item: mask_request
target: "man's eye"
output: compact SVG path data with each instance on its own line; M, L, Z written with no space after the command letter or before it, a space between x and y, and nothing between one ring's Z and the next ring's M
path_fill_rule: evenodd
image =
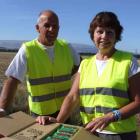
M58 28L58 27L59 26L55 25L50 26L55 29Z
M59 27L56 25L45 24L44 27L49 29L50 28L57 29Z
M49 24L45 24L44 27L46 28L50 28L50 25Z

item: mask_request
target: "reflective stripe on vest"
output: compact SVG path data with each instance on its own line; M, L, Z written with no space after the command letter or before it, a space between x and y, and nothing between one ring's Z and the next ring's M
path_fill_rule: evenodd
M111 108L98 106L94 107L88 107L80 106L80 111L83 112L84 112L88 114L94 114L94 113L96 109L96 112L100 113L104 113L105 114L114 110L117 110L119 108Z
M91 121L92 119L100 117L109 112L114 110L119 109L123 106L127 105L130 102L129 99L127 91L128 89L128 75L131 62L132 55L129 53L124 52L120 51L116 51L110 59L109 59L107 64L101 76L99 78L98 75L97 69L96 67L95 56L83 60L80 66L80 82L79 86L80 90L79 89L80 95L80 108L81 112L80 112L82 119L83 123L85 124ZM136 122L134 116L132 116L127 119L118 121L119 122L114 122L108 125L109 126L104 129L114 132L118 133L131 132L136 130Z
M38 85L42 84L51 83L56 82L54 83L61 82L62 82L70 79L71 77L71 75L67 74L69 75L64 75L53 77L45 77L41 78L31 79L29 77L29 83L32 85Z
M54 50L54 60L52 63L45 49L35 40L33 40L33 41L25 43L26 49L27 69L27 86L29 95L29 106L31 111L37 114L42 115L47 115L52 114L59 110L63 101L64 97L68 92L71 86L71 73L73 66L73 60L70 48L68 47L66 42L62 40L57 40L55 41Z
M81 97L83 95L91 95L95 94L96 91L96 94L108 95L113 96L124 98L128 99L128 93L125 91L117 89L105 88L99 87L95 89L92 88L88 89L89 88L84 89L80 89L80 93Z
M58 92L54 94L54 93L47 94L40 96L31 96L32 100L32 102L40 102L54 99L55 98L65 97L69 91L70 90L68 90L64 91ZM29 94L30 96L30 93Z

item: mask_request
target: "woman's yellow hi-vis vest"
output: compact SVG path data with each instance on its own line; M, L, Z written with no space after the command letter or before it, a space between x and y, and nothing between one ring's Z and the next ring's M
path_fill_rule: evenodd
M120 51L116 51L110 59L109 59L107 64L101 76L98 77L98 75L95 61L96 57L97 56L94 56L88 59L83 60L80 67L81 67L80 76L80 107L80 113L84 124L89 122L93 119L99 117L100 117L107 113L120 108L126 105L130 102L129 99L127 91L128 89L128 79L129 67L130 69L132 55L129 53L124 52ZM136 124L135 117L133 116L127 119L118 121L112 123L107 127L105 129L113 132L120 133L135 131L136 129Z
M33 41L25 43L26 48L27 68L27 76L26 74L27 80L27 87L29 94L29 105L30 111L39 115L47 115L52 114L59 110L60 110L60 108L64 98L67 94L71 86L71 74L73 66L73 59L71 53L71 51L64 40L56 40L54 46L54 61L52 62L49 57L45 49L41 46L39 44L36 40L33 40Z

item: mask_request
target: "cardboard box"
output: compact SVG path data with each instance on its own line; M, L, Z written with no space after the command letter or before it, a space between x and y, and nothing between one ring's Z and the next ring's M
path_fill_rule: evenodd
M82 127L71 125L64 124L54 123L47 125L40 125L35 122L35 119L28 115L22 112L18 112L2 118L0 118L0 134L2 138L3 136L2 140L54 140L52 139L57 140L98 140L100 139L87 131Z

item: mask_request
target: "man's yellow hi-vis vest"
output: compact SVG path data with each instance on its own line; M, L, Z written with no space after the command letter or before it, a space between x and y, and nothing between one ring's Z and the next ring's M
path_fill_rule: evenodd
M120 51L116 51L110 59L109 59L107 64L101 76L98 77L98 75L95 60L96 55L88 59L86 59L81 63L80 82L80 111L83 123L85 124L91 121L95 118L100 117L107 113L120 108L126 105L130 102L129 99L127 89L128 91L128 79L129 67L130 69L132 55L129 53L124 52ZM127 119L118 121L112 123L107 127L105 129L113 132L120 133L135 131L136 129L136 122L134 116L132 116Z
M25 43L26 48L27 68L27 86L29 94L29 105L30 111L39 115L47 115L55 113L56 111L60 110L60 108L64 98L67 94L71 86L71 74L73 66L73 59L71 53L71 51L67 45L68 44L64 41L60 40L56 40L54 46L54 61L52 62L49 57L45 49L41 46L39 44L36 40L33 40L33 41Z

